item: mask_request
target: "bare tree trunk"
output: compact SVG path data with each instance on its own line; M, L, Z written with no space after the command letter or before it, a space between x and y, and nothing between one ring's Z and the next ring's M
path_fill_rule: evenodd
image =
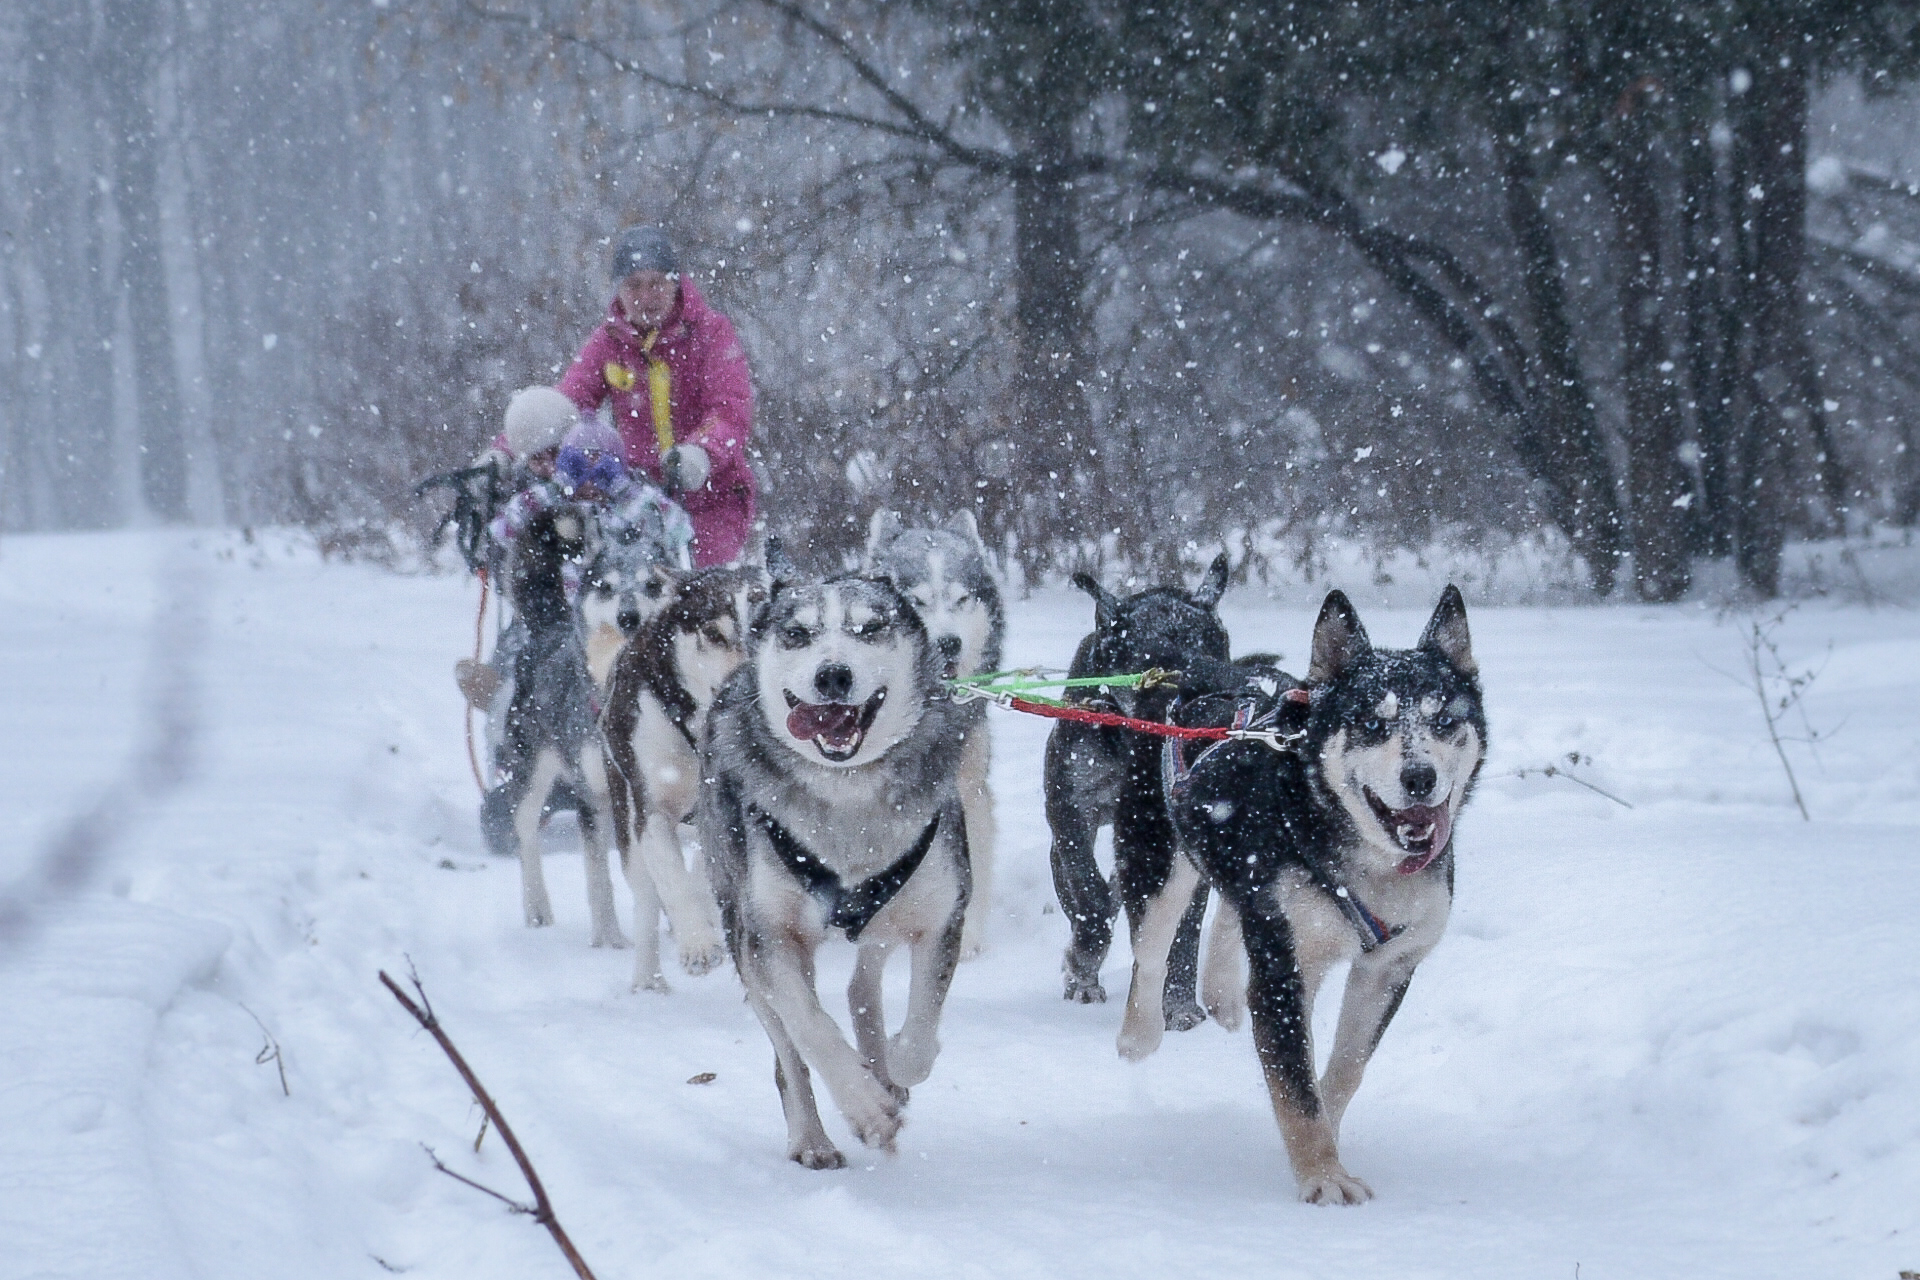
M1695 516L1706 555L1729 556L1734 546L1732 470L1728 449L1732 434L1733 368L1738 349L1738 319L1728 301L1731 282L1722 270L1728 256L1717 251L1716 228L1722 225L1722 189L1717 181L1715 157L1706 135L1690 137L1683 161L1682 264L1686 272L1688 377L1693 397L1701 492Z
M1016 368L1016 390L1025 420L1015 463L1017 481L1026 491L1020 534L1021 554L1031 572L1048 568L1055 549L1098 536L1106 504L1100 483L1092 414L1085 388L1093 373L1091 326L1085 310L1086 269L1079 238L1079 207L1072 180L1055 175L1068 150L1065 128L1043 132L1029 153L1035 160L1014 179L1017 316L1021 345Z
M1750 226L1746 305L1742 309L1748 329L1749 377L1752 400L1741 445L1741 487L1735 554L1743 579L1762 596L1777 595L1781 560L1793 498L1788 465L1796 437L1811 430L1820 407L1805 398L1803 315L1800 290L1805 256L1804 146L1808 100L1807 68L1798 62L1796 45L1787 30L1778 26L1763 38L1743 112L1745 174L1740 188L1743 226Z
M1524 115L1504 103L1497 108L1496 143L1500 158L1507 220L1521 252L1523 294L1534 332L1534 347L1522 372L1532 405L1546 425L1542 464L1548 469L1543 476L1556 496L1555 520L1587 560L1597 594L1610 595L1625 543L1613 481L1590 391L1580 366L1567 305L1558 246L1542 204L1539 180L1526 144Z
M111 0L106 9L101 72L114 151L114 194L122 230L120 276L129 307L138 391L142 494L149 513L167 522L187 519L187 466L181 420L167 283L162 254L162 225L159 180L159 142L152 98L156 55L169 24L163 0Z
M1643 600L1665 603L1682 597L1691 583L1686 504L1689 489L1679 453L1685 427L1663 320L1665 305L1660 223L1650 107L1637 87L1623 101L1623 113L1616 119L1616 144L1604 168L1615 218L1618 254L1622 262L1621 295L1629 496L1632 507L1636 586Z

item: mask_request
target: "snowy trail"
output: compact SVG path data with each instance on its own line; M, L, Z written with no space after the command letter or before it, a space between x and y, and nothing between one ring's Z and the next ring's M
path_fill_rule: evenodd
M1462 823L1455 924L1420 974L1347 1119L1343 1153L1379 1198L1354 1211L1298 1205L1247 1036L1203 1025L1134 1067L1113 1052L1128 957L1117 944L1104 1007L1065 1005L1037 779L1044 723L993 713L1002 848L992 951L957 977L935 1075L914 1094L897 1159L846 1148L851 1170L817 1175L787 1164L768 1048L730 973L675 979L670 998L627 992L628 955L590 950L579 858L564 822L548 835L557 927L521 927L515 867L481 853L450 665L470 641L470 582L332 565L274 539L88 534L0 543L0 646L15 673L0 791L0 883L8 883L136 749L155 573L172 556L202 567L210 584L208 645L196 658L205 731L197 773L136 823L83 894L40 911L38 931L0 960L0 1277L562 1276L566 1267L539 1229L433 1171L418 1144L510 1195L522 1189L497 1138L471 1152L478 1116L451 1069L374 980L414 961L441 1016L533 1153L569 1231L601 1276L991 1276L1324 1275L1337 1266L1408 1276L1865 1276L1920 1266L1920 995L1912 848L1920 817L1920 613L1810 603L1780 633L1790 658L1827 661L1807 701L1830 741L1794 755L1815 821L1799 821L1748 691L1714 671L1741 669L1737 622L1699 606L1471 610L1489 694L1493 749L1479 798ZM1091 613L1084 596L1046 591L1014 608L1012 661L1064 663ZM1224 609L1238 648L1302 653L1312 609L1235 590ZM1559 778L1510 776L1577 751L1593 756L1590 778L1636 805L1630 812ZM1408 644L1431 604L1383 610L1353 591L1377 643ZM291 1097L262 1049L256 1015L282 1047ZM823 993L845 981L845 955L826 964ZM101 582L99 563L129 565L125 581Z

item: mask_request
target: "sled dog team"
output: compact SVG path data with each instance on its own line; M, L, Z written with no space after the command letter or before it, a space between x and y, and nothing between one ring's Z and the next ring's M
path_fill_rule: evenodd
M558 784L578 797L594 946L627 946L615 913L607 828L635 902L635 987L664 991L658 920L664 911L685 971L704 974L729 955L772 1046L791 1159L816 1170L844 1165L815 1104L816 1075L862 1144L892 1151L910 1088L928 1079L938 1052L940 1014L959 961L983 948L994 843L985 702L953 697L946 682L997 670L1006 626L1001 597L971 516L923 529L877 514L859 572L805 576L772 544L765 567L666 572L594 547L591 511L563 506L539 513L520 538L507 586L528 638L514 655L501 761L529 926L553 922L538 851L538 823ZM1321 608L1302 680L1260 654L1235 660L1217 610L1229 567L1222 554L1196 589L1165 585L1118 598L1084 574L1073 581L1095 599L1094 625L1073 658L1071 676L1177 672L1170 684L1076 688L1076 708L1235 736L1166 738L1132 728L1060 719L1047 742L1043 779L1055 886L1073 935L1063 965L1068 1000L1105 1001L1099 977L1119 908L1125 909L1135 965L1117 1048L1133 1061L1210 1015L1231 1031L1247 1018L1302 1199L1357 1204L1372 1193L1340 1163L1338 1124L1418 965L1442 936L1452 903L1454 829L1485 757L1486 725L1463 599L1450 585L1413 649L1375 649L1347 597L1332 591ZM814 956L836 934L857 946L848 994L853 1044L820 1003ZM1351 962L1327 1069L1317 1075L1311 1033L1314 995L1341 961ZM889 1036L881 973L897 948L912 958L905 1018ZM1099 826L1113 828L1112 882L1093 860ZM704 872L688 869L680 828L696 822ZM1202 965L1200 935L1210 893L1220 898ZM570 563L580 582L572 602L563 579Z

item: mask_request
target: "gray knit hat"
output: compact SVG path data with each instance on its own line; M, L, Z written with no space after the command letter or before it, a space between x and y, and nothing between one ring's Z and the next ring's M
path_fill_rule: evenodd
M664 230L656 226L638 225L624 229L616 239L611 265L611 279L617 283L637 271L657 271L670 276L679 275L678 258L673 246Z

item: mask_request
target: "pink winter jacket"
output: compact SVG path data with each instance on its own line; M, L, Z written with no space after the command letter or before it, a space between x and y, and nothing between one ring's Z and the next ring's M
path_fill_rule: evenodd
M681 278L680 301L661 328L652 352L665 360L671 375L671 420L675 444L699 444L709 455L712 470L703 489L676 495L695 527L694 560L696 566L725 564L738 558L747 544L756 508L757 487L746 457L752 422L753 394L747 362L730 320L709 305L690 279ZM586 414L609 402L629 467L643 469L657 484L664 481L649 399L644 334L636 332L615 300L557 387ZM624 390L608 380L611 368L617 381L631 384Z

